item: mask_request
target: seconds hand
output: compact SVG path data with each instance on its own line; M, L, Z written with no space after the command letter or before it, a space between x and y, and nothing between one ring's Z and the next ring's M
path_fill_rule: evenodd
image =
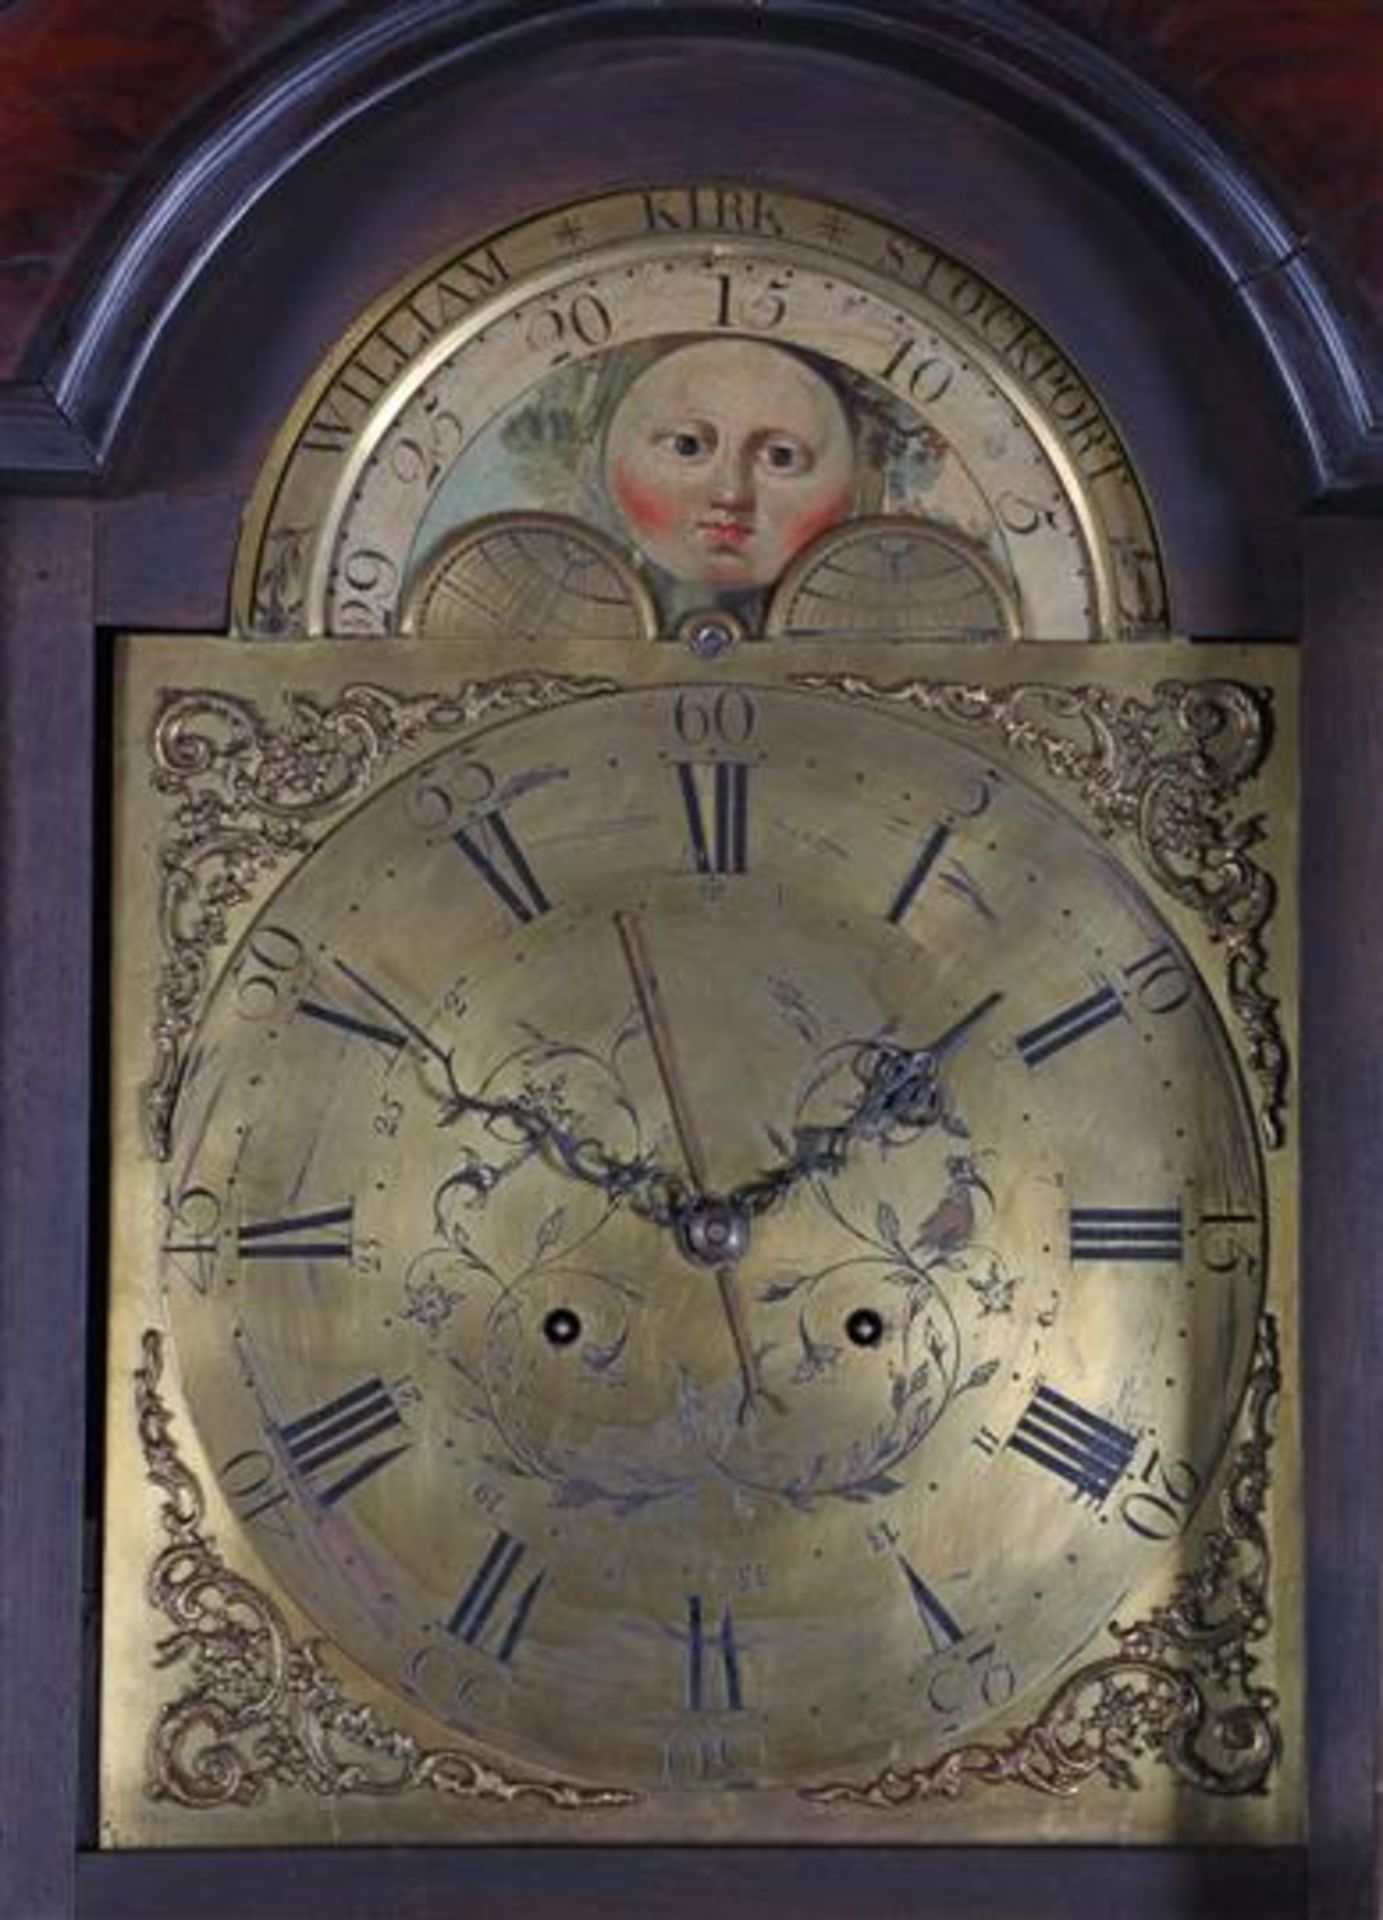
M735 1280L735 1263L745 1250L748 1221L711 1197L708 1167L678 1070L670 1027L637 915L617 910L613 918L695 1198L691 1203L689 1229L683 1237L684 1249L706 1264L714 1263L719 1298L731 1335L744 1388L739 1415L742 1422L752 1402L761 1399L780 1412L786 1411L781 1401L762 1385L743 1322ZM717 1258L718 1243L723 1245L724 1258Z

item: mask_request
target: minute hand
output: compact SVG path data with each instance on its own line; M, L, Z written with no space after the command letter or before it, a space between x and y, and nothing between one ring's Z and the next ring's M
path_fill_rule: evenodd
M788 1196L804 1180L839 1173L854 1141L881 1135L897 1124L924 1128L940 1117L939 1068L1004 996L997 989L987 995L937 1037L923 1047L912 1048L881 1040L860 1047L862 1092L851 1111L840 1121L824 1126L798 1126L794 1131L795 1150L787 1160L735 1188L729 1200L756 1215L766 1211Z

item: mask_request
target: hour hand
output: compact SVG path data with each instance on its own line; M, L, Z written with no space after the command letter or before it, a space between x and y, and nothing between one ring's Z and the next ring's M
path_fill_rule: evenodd
M860 1045L854 1067L862 1091L844 1118L831 1124L800 1126L794 1130L794 1150L784 1162L736 1188L730 1199L754 1214L765 1212L809 1179L833 1176L844 1167L851 1146L858 1140L880 1137L899 1127L920 1130L936 1122L943 1110L940 1068L1004 996L995 989L923 1047L910 1047L891 1041L873 1041Z

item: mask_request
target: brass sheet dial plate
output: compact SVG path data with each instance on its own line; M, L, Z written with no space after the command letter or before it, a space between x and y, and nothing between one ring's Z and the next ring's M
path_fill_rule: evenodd
M366 1697L509 1770L636 1793L611 1832L900 1837L802 1797L824 1783L919 1767L1025 1721L1196 1555L1249 1384L1266 1306L1291 1329L1289 1198L1279 1154L1264 1162L1224 968L1195 914L1151 885L1134 841L1097 837L1055 777L939 714L794 684L801 651L764 645L704 666L669 648L592 650L564 689L507 650L482 664L515 703L429 744L420 717L442 688L474 684L476 657L426 642L394 649L374 722L359 688L385 656L303 648L288 679L349 752L333 703L356 686L356 749L392 708L415 713L408 749L236 910L182 1063L163 1163L137 1151L130 1113L148 1070L153 921L124 929L118 1242L123 1276L113 1350L128 1358L142 1325L166 1327L184 1419L235 1556L332 1647ZM171 669L166 647L129 698L122 864L151 906L149 716L183 684L191 717L168 749L187 768L199 733L248 743L251 713L280 716L281 651L234 649L233 696ZM875 1098L840 1153L751 1220L738 1259L698 1264L656 1202L669 1183L731 1199ZM1156 1835L1170 1802L1157 1780L1140 1795L1101 1795L1063 1828L1044 1804L929 1817L926 1831ZM1176 1798L1175 1832L1290 1826L1291 1791L1246 1809ZM116 1500L149 1500L133 1457L124 1360L111 1402ZM612 1191L612 1166L665 1170L665 1186ZM1035 650L985 656L1008 682L1033 678ZM107 1661L113 1723L131 1664ZM116 1833L139 1835L126 1779ZM880 1106L883 1069L912 1066Z
M774 583L819 537L862 517L902 514L971 549L1026 637L1054 640L1143 638L1167 632L1165 589L1150 513L1114 424L1055 341L982 275L917 238L849 208L758 187L713 184L610 194L532 218L443 259L381 299L309 384L265 466L247 517L236 571L235 624L252 636L398 632L413 594L461 529L493 515L562 514L614 542L643 577L664 631L705 604L727 604L755 631ZM465 607L452 603L453 631L466 634ZM885 626L877 607L862 630ZM716 477L717 460L741 470ZM848 599L836 627L849 631Z

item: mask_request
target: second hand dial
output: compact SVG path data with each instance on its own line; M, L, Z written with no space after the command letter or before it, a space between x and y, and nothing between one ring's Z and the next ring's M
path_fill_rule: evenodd
M748 1216L711 1196L708 1166L677 1066L673 1041L657 981L637 915L617 910L613 918L694 1195L686 1226L679 1237L689 1258L714 1267L720 1301L734 1345L743 1387L739 1417L742 1422L753 1403L761 1399L781 1413L784 1404L762 1384L744 1324L735 1283L735 1267L747 1244Z

